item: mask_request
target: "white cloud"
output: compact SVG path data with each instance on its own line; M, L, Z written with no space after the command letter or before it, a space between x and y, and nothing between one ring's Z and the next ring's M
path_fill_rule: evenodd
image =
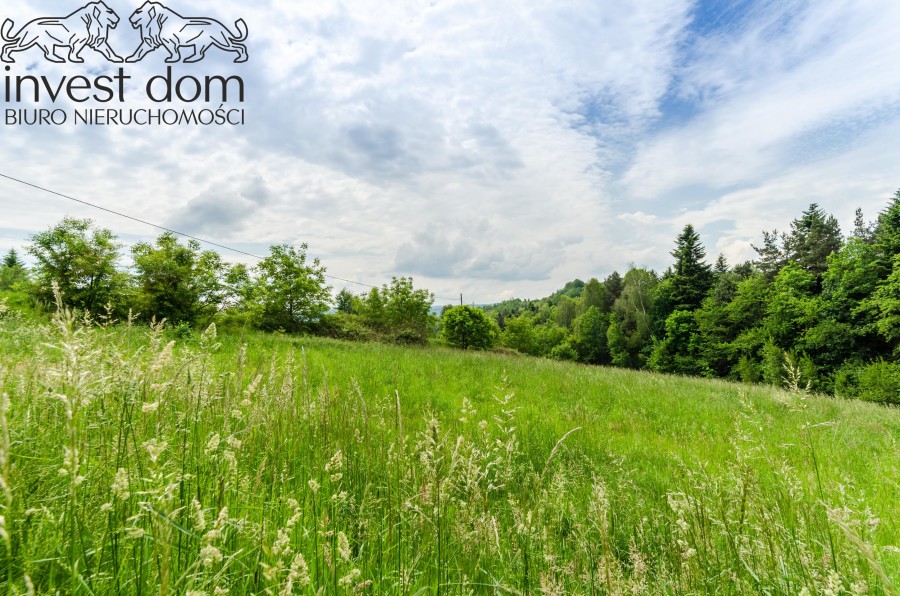
M812 4L789 5L765 4L765 9L743 32L707 41L696 60L682 69L681 93L701 99L702 112L690 121L642 142L635 162L624 178L632 195L648 198L658 197L676 188L699 184L720 189L739 184L752 184L788 171L800 160L815 157L822 149L813 133L837 125L844 137L852 139L857 130L872 126L872 119L897 118L900 99L900 71L893 67L900 45L895 23L900 22L900 4L892 2L848 2L844 0L825 0Z
M632 263L664 269L675 233L689 220L699 227L711 254L723 250L732 261L748 257L749 243L764 228L784 226L814 199L845 220L857 202L870 211L898 179L896 142L900 73L893 65L900 48L893 26L900 21L900 6L889 0L786 3L758 0L739 19L701 37L690 29L692 0L645 0L629 3L536 0L520 3L461 0L297 3L287 0L258 2L182 0L176 8L184 15L210 15L227 24L242 16L250 27L250 63L233 66L230 56L212 49L201 65L177 65L176 74L213 72L241 74L247 84L247 126L235 129L144 128L140 129L5 127L0 150L1 170L153 222L166 222L254 252L276 242L306 242L332 274L374 284L408 273L441 296L462 293L479 303L515 295L534 297L548 294L569 279L603 275ZM0 181L5 245L52 224L66 213L92 217L131 240L153 237L154 229ZM16 23L60 11L58 2L30 0L3 9ZM106 0L124 19L110 41L125 56L137 43L127 23L133 2ZM129 97L140 96L139 82L165 69L162 54L126 68L133 77ZM28 53L17 64L53 77L72 72L73 65L51 65ZM100 58L86 55L88 69L109 68ZM678 101L687 113L671 112Z

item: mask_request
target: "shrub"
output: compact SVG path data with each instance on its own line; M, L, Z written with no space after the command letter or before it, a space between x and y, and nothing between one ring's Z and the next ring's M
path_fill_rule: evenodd
M490 349L494 344L499 333L499 328L482 310L471 306L464 305L444 310L442 318L442 334L445 340L452 346L464 349Z
M878 361L861 368L858 373L858 397L868 401L891 404L900 404L900 364Z

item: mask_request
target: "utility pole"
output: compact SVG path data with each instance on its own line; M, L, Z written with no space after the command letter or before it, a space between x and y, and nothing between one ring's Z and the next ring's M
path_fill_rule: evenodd
M461 292L460 297L460 306L464 305L463 304L463 295Z

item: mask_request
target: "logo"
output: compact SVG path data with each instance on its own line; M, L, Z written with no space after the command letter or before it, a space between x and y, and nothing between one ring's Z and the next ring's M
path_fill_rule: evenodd
M220 21L209 18L185 18L160 3L147 1L133 13L129 20L133 28L139 29L142 41L136 51L128 58L126 62L139 62L149 53L162 46L169 55L165 60L168 64L182 61L181 48L193 46L195 52L182 60L186 63L195 63L204 59L206 51L213 46L228 52L234 52L238 54L233 62L242 63L248 60L247 48L242 42L246 40L249 32L243 18L236 21L235 26L239 34L234 36Z
M14 36L9 35L15 24L9 18L4 21L0 30L4 43L0 56L3 62L11 63L16 61L12 58L12 53L25 51L37 45L42 50L46 59L55 63L67 62L55 53L57 47L68 47L68 61L76 63L84 62L80 55L87 46L94 49L113 62L124 61L109 46L107 40L108 30L116 27L119 21L118 15L103 2L99 1L90 3L66 17L56 18L40 18L30 21Z
M242 18L235 22L236 34L216 19L183 16L159 2L147 1L130 15L128 22L140 35L140 44L126 60L109 46L110 30L117 28L120 18L103 0L90 2L64 18L43 17L29 21L14 35L15 23L7 17L0 26L0 60L6 63L0 91L7 107L3 111L3 123L7 126L163 126L244 126L245 81L237 74L197 73L176 73L172 64L201 62L211 48L234 55L234 63L248 62L248 27ZM48 75L29 65L24 73L15 72L16 55L36 47L42 51L47 61L55 63L84 63L85 47L95 51L112 63L139 63L149 54L161 48L167 64L164 73L149 73L142 83L127 73L128 65L117 66L115 72L97 71ZM125 95L138 95L139 105L133 105Z
M248 27L242 18L234 23L239 34L234 34L223 24L213 18L184 17L160 3L147 1L132 14L129 21L133 28L140 32L141 44L125 61L132 63L141 61L145 56L161 47L169 55L165 60L169 64L180 62L195 63L204 59L207 51L213 47L237 54L234 63L242 63L248 61L248 51L243 42L248 38ZM116 28L120 17L102 1L89 3L66 17L33 19L12 36L14 24L9 18L4 21L0 30L4 44L0 56L3 62L14 63L13 53L26 51L36 46L40 48L49 62L64 63L66 59L57 54L57 48L68 48L68 62L84 63L81 54L86 47L98 52L111 62L122 63L123 59L111 49L107 41L108 31ZM193 48L192 53L182 56L182 48Z

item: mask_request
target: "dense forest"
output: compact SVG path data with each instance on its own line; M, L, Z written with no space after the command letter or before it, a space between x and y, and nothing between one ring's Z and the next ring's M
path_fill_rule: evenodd
M182 245L174 234L164 233L153 242L132 246L130 267L120 266L122 246L110 230L96 228L90 220L66 218L51 229L32 236L26 249L35 263L29 269L13 249L0 264L0 291L16 293L46 307L58 300L70 307L108 318L165 321L179 334L210 322L273 331L314 333L343 339L424 344L433 339L464 349L504 349L534 356L687 375L724 378L750 383L788 384L795 388L889 403L900 403L900 190L873 222L867 222L858 209L854 229L845 237L836 219L814 203L791 222L786 232L764 231L753 261L731 266L721 255L711 263L698 233L688 224L675 240L671 266L663 273L639 267L586 282L577 279L546 299L513 300L482 308L467 306L445 307L439 320L430 313L435 296L404 276L359 295L344 289L333 298L322 263L307 258L307 246L274 245L255 267L227 264L217 252L203 250L195 240Z
M530 301L512 300L487 308L501 330L499 341L505 347L532 355L697 376L726 378L751 383L785 384L820 392L900 404L900 190L874 222L867 222L858 209L854 229L844 238L836 219L814 203L791 223L787 232L763 231L755 260L731 267L721 255L711 264L699 236L688 224L675 241L672 265L662 274L634 267L623 276L615 271L603 280L575 281L546 299Z

